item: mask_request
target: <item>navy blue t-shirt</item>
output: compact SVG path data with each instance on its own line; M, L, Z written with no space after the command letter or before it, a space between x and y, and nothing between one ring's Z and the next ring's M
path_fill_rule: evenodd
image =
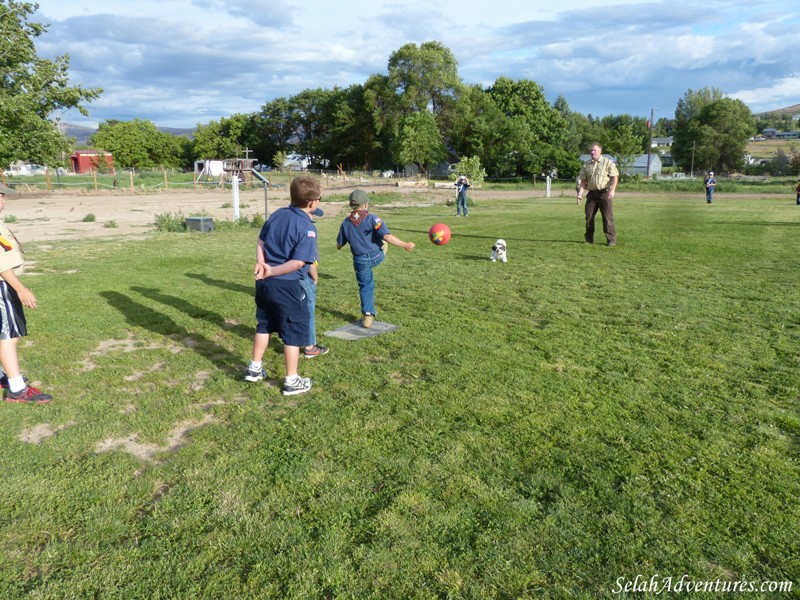
M391 233L380 217L365 210L358 210L351 213L343 222L337 236L337 245L341 247L349 243L353 256L364 255L372 255L382 250L383 237Z
M300 269L290 273L274 277L275 279L292 280L298 280L306 278L311 264L319 259L317 245L317 230L311 218L302 209L292 206L279 209L272 214L262 228L259 237L264 243L267 264L274 267L285 263L291 260L300 260L306 264Z

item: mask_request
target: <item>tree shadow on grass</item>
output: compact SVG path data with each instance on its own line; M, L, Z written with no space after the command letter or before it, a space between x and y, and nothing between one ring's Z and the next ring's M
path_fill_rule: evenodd
M166 315L137 302L125 295L114 291L104 291L99 294L123 315L129 325L151 331L157 334L177 340L189 349L199 354L220 369L228 374L238 376L241 370L242 359L221 346L194 332L190 332Z

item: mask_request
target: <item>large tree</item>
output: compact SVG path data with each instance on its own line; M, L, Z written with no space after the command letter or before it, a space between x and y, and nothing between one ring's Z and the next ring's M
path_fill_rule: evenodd
M52 165L61 162L63 155L69 151L69 142L50 119L74 107L85 115L89 114L81 103L96 99L103 91L99 88L84 88L80 86L70 86L68 73L69 57L65 55L49 60L39 58L36 53L34 40L46 31L47 26L29 20L39 6L33 3L0 0L0 37L2 44L0 55L0 166L16 160L22 160Z
M427 172L432 165L444 159L447 155L433 114L427 111L411 112L405 117L402 123L398 144L397 157L402 164L413 163L417 164L423 172Z
M198 125L192 143L192 154L195 159L211 159L244 158L247 149L254 151L254 144L256 140L254 120L253 115L235 114L228 118L223 118L218 121L211 121L205 125ZM249 158L253 158L253 153L247 153Z
M457 90L462 85L457 69L457 62L451 51L439 42L429 41L417 46L412 43L406 44L391 54L388 64L389 78L400 101L402 112L429 110L436 114L442 111L447 103L452 101Z
M295 150L291 142L295 134L290 101L287 97L279 97L265 104L258 113L252 116L252 123L254 130L253 147L255 151L254 155L261 164L274 164L274 157L279 153L289 154Z
M720 172L738 171L744 169L744 158L748 139L756 133L756 127L750 109L739 99L723 98L705 105L690 122L687 132L695 147L694 166L707 170L711 169Z
M697 129L695 120L705 105L721 99L725 96L722 91L716 88L705 88L695 91L690 88L678 102L675 110L674 137L672 151L674 162L686 170L692 166L696 151L697 138L695 137ZM695 133L690 135L690 129Z
M131 121L123 121L111 120L101 123L98 130L90 140L95 147L113 153L115 165L128 168L140 168L165 167L176 168L184 166L186 153L185 148L189 143L188 139L159 131L151 121L135 119Z

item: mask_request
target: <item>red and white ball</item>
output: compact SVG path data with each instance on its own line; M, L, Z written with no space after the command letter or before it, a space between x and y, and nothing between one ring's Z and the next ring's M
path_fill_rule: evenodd
M444 245L448 243L451 237L451 232L448 226L441 223L437 223L432 226L429 231L429 237L432 242L437 245Z

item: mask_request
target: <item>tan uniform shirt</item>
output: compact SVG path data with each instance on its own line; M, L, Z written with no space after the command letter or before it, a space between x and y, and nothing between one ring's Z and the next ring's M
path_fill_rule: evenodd
M590 160L584 163L579 176L581 181L585 181L587 189L591 191L603 190L609 187L611 178L620 176L615 163L606 157L602 157L595 161Z
M21 251L20 245L17 239L4 223L0 222L0 273L12 269L18 274L21 272L21 268L24 262Z

